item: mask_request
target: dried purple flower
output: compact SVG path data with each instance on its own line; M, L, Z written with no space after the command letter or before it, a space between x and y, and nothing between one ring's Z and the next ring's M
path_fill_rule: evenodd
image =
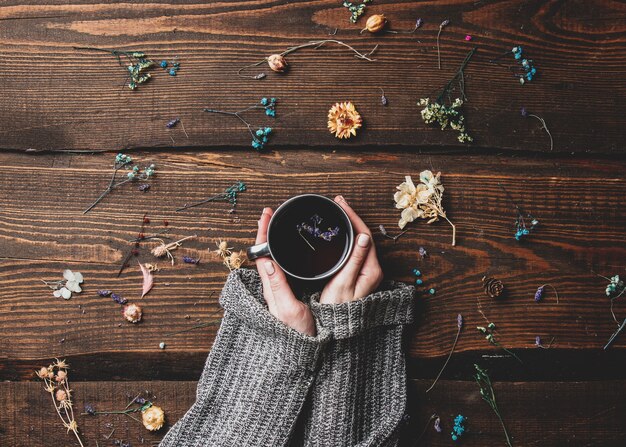
M542 340L540 336L536 336L535 343L536 346L538 347L542 347Z
M184 263L193 264L198 264L200 260L187 256L183 256L182 259Z
M524 117L528 117L528 113L525 107L522 107L520 110L521 116Z
M127 303L127 299L115 293L112 293L111 296L112 300L118 304L122 305Z
M147 192L150 188L151 185L149 184L142 184L138 186L138 190L142 192Z
M110 290L98 290L97 294L101 297L107 297L111 295L112 291Z
M415 25L415 29L417 29L421 27L423 23L423 19L422 18L418 18Z
M441 429L440 422L441 422L440 417L436 417L435 422L434 420L434 425L433 427L436 432L441 433L442 431L442 427Z
M388 101L383 89L379 87L379 88L381 91L381 103L383 106L387 106L388 105Z
M428 256L427 250L423 247L419 247L418 252L419 256L423 259Z
M442 28L450 24L450 20L449 19L445 19L440 25L440 28Z
M334 228L328 228L327 231L322 232L318 226L320 225L323 219L318 215L314 214L310 219L313 224L314 225L310 225L304 222L300 224L296 225L296 229L300 234L303 230L311 235L325 240L329 242L333 239L332 238L338 235L340 230L338 226Z
M142 397L138 397L136 398L135 399L135 403L142 405L146 403L146 399Z
M166 127L168 128L172 128L176 126L180 121L179 117L174 119L166 123Z
M463 325L463 318L461 314L458 314L457 319L457 325L458 329L461 329Z
M539 286L536 292L535 293L534 298L535 302L539 302L543 299L545 288L548 287L555 291L557 305L559 302L559 296L557 291L555 287L550 284L544 284L540 286Z
M543 296L544 286L540 286L537 290L534 296L534 300L537 302L541 301L541 300Z
M84 408L86 413L89 415L95 415L96 411L94 407L90 404L86 404Z

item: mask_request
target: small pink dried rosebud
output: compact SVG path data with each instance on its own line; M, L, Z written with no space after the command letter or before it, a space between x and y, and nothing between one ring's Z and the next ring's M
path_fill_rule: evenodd
M66 371L62 370L59 370L55 378L56 381L58 382L62 382L66 380L67 376L67 375Z
M383 14L374 14L368 18L365 25L365 29L361 31L367 30L372 33L376 33L380 31L386 26L387 20Z
M123 314L126 319L127 320L132 323L137 323L141 321L142 315L142 311L141 307L135 304L130 304L124 307Z
M278 54L273 54L268 57L267 60L269 66L272 71L277 72L283 72L287 69L288 65L287 61L282 55Z
M57 401L62 402L66 400L67 398L67 394L64 390L60 389L58 391L57 389L55 396Z

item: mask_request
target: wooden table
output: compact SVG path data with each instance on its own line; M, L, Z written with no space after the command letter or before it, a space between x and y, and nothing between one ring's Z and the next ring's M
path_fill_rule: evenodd
M469 417L465 446L504 445L504 437L496 417L482 400L472 377L474 362L490 370L502 416L517 446L621 446L625 445L626 333L607 351L602 348L616 327L604 289L608 281L598 276L625 275L626 238L624 131L626 111L626 7L618 1L374 1L365 13L385 13L394 30L410 30L419 16L425 24L413 34L359 34L365 19L352 26L340 1L174 2L109 2L44 0L37 2L4 1L0 7L0 87L0 288L0 446L78 445L63 429L33 371L57 356L70 362L76 409L89 402L99 409L124 408L129 397L148 389L173 424L193 402L196 382L215 335L215 326L164 336L214 319L227 269L207 251L223 238L238 250L252 244L260 211L298 193L343 194L373 230L386 277L411 282L413 267L422 270L424 282L416 299L418 320L407 332L410 387L406 445L449 445L452 420L457 413ZM395 244L376 230L381 223L394 233L399 215L391 199L396 185L425 169L442 172L446 211L457 227L457 245L453 247L448 223L414 222ZM466 118L474 144L457 143L454 133L423 125L416 102L444 85L473 46L479 48L466 69ZM145 214L152 220L145 232L162 231L167 220L171 238L198 235L177 251L175 266L160 260L154 290L140 301L141 275L134 259L118 279L118 271ZM378 44L374 63L353 58L347 49L331 45L289 54L290 72L257 80L238 78L236 69L297 44L319 39L339 39L366 53ZM156 446L163 433L150 434L138 423L122 416L77 417L87 446L110 445L115 438ZM157 67L152 80L132 92L124 86L125 71L110 54L73 49L76 45L142 51L156 60L180 61L180 72L173 78ZM146 194L129 185L113 192L88 214L81 213L108 184L114 155L122 149L143 165L155 162L158 174ZM267 151L260 154L250 148L250 136L236 118L202 113L204 106L235 111L257 102L263 96L279 97L276 120L252 114L249 119L275 128ZM354 100L366 123L355 139L336 141L326 130L326 112L335 101ZM540 70L535 80L522 86L507 68L514 59L504 57L501 67L488 61L519 44ZM67 301L54 297L39 279L59 279L64 268L84 273L84 291ZM248 184L233 214L224 202L177 212L176 207L219 193L237 179ZM144 321L136 326L122 321L119 305L97 295L97 289L111 289L144 306ZM523 242L514 240L515 209L499 185L503 185L516 203L539 219L540 226ZM485 323L476 306L479 296L486 317L497 324L499 341L522 359L522 365L485 340L475 327ZM436 388L425 395L452 345L458 312L466 319L456 352ZM503 280L508 294L501 300L486 297L480 281L485 274ZM554 150L537 120L520 116L520 107L545 119L554 137ZM444 433L438 435L431 427L418 439L433 412L441 417ZM539 304L532 299L538 286L549 283L559 291L559 304L551 288ZM440 34L441 70L437 69L436 35L445 18L451 22ZM626 316L625 299L617 299L613 308L619 320ZM535 337L554 341L549 350L535 347ZM180 262L182 254L202 259L197 266ZM138 260L154 263L145 243ZM184 125L166 129L166 122L178 116ZM418 247L424 246L430 255L421 261ZM381 105L381 87L390 104Z

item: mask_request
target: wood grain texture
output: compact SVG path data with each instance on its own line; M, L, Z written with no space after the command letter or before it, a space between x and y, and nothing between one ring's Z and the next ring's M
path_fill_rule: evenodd
M144 194L131 187L116 191L86 216L82 211L107 183L112 155L49 155L1 154L0 164L0 285L4 291L0 299L0 377L8 379L26 378L41 359L62 355L80 366L77 379L118 377L128 379L197 377L215 334L215 326L165 338L166 333L182 330L219 315L217 298L228 271L208 252L221 237L240 250L253 242L257 218L263 206L275 206L294 194L312 191L331 196L341 192L374 231L381 222L393 231L399 215L390 197L406 173L416 176L424 167L441 171L446 189L444 206L458 229L458 246L450 247L451 233L448 224L417 222L395 243L376 234L375 239L386 278L411 281L411 268L419 267L426 282L417 297L417 322L408 335L412 377L434 377L452 343L457 312L464 314L467 328L460 339L450 378L466 374L468 364L484 355L499 355L473 328L485 324L477 309L478 296L489 319L498 324L500 341L508 347L519 349L526 365L498 357L487 360L498 376L528 380L556 378L623 378L623 368L611 368L612 361L622 366L626 337L620 337L609 354L600 350L615 328L604 292L606 281L590 272L611 275L624 272L626 213L620 203L626 192L625 162L569 158L507 157L301 150L277 152L263 156L238 152L134 153L139 163L157 162L158 173L149 192ZM201 257L199 266L161 261L154 289L141 301L141 275L134 259L119 279L115 276L130 245L127 241L137 235L144 212L152 219L147 232L160 230L167 219L173 239L197 234L174 254ZM236 213L228 214L229 205L218 203L176 214L175 207L213 195L237 179L247 182L248 190L241 195ZM39 279L56 279L67 266L85 275L84 292L68 301L54 298ZM540 228L523 244L513 239L515 212L497 183L501 183L519 204L540 219ZM122 321L120 306L96 294L97 289L111 289L144 306L144 322L135 326ZM485 273L502 279L509 293L497 302L484 296L480 280ZM560 294L560 304L550 290L541 304L532 300L537 286L547 283L554 285ZM536 334L546 342L555 337L555 349L545 352L534 347ZM431 255L421 262L416 250L423 245ZM146 249L138 256L140 261L155 261ZM119 365L129 365L141 358L141 367L121 370ZM614 308L622 319L626 308L619 300ZM169 344L164 352L157 347L162 340ZM437 292L433 297L424 292L432 286ZM96 368L94 361L104 356L105 361ZM597 362L608 369L591 367Z
M623 431L620 423L626 415L626 405L621 398L626 390L626 381L609 381L605 382L577 382L495 383L494 387L502 414L515 446L573 445L578 446L617 447L623 445ZM504 445L502 428L488 406L481 400L476 383L469 381L442 381L436 389L427 395L423 393L430 383L423 380L409 382L409 419L403 430L403 446L450 446L451 442L449 434L454 416L460 413L468 417L468 432L462 443L468 446ZM0 383L0 400L3 410L0 414L0 443L5 447L27 447L45 445L78 445L64 430L53 411L48 395L37 382ZM81 411L87 402L100 410L124 408L129 399L146 391L166 413L168 427L180 418L194 401L196 383L176 381L120 382L75 382L73 386L76 408ZM167 428L155 434L147 431L137 422L124 416L79 416L77 420L87 446L106 446L112 444L111 439L123 439L135 445L156 446ZM443 433L437 434L430 423L424 436L417 441L432 413L437 413L441 418ZM114 431L110 439L104 439Z
M427 148L463 148L452 133L424 126L419 115L418 98L430 95L449 79L472 45L480 49L466 69L468 101L466 108L468 128L475 138L472 148L547 151L550 141L535 119L524 120L518 112L522 106L545 119L555 138L555 151L616 153L622 150L626 87L620 80L626 75L626 7L622 2L606 0L532 1L376 1L366 12L386 14L393 30L411 29L418 16L426 22L414 35L375 35L357 33L364 23L349 25L347 12L337 0L287 2L270 0L250 2L107 2L46 0L39 2L4 1L0 9L0 81L4 101L0 113L0 148L27 150L98 150L125 147L200 148L249 147L250 137L238 120L202 113L204 106L238 111L264 96L280 97L276 121L252 114L249 119L256 124L270 123L275 130L270 147L281 149L305 144L318 147L405 146ZM336 37L365 52L379 44L375 62L356 61L345 49L330 46L317 50L304 50L288 56L292 67L287 75L272 74L261 82L235 76L236 69L291 46L325 38L337 27ZM144 51L156 60L178 58L182 68L175 78L157 68L152 81L133 92L123 86L125 70L108 54L73 50L73 46L93 46ZM326 113L332 103L342 100L354 100L366 122L357 139L339 143L326 130ZM507 68L492 64L488 61L520 43L539 69L537 80L522 87ZM440 22L447 18L452 22L441 34L442 69L438 71L435 39ZM165 123L175 117L181 117L190 138L179 128L166 130ZM380 86L390 101L387 108L380 104ZM474 37L470 44L463 39L467 33Z

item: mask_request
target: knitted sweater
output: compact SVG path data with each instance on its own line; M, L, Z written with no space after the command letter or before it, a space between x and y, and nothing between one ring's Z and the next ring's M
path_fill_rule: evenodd
M358 301L334 305L319 304L319 293L308 297L316 320L317 333L315 337L308 336L286 326L269 313L262 294L262 284L255 270L239 269L229 275L220 298L220 303L224 308L224 317L198 384L196 402L163 438L160 447L253 446L308 446L343 447L388 446L395 445L398 426L405 411L406 395L405 363L401 347L402 325L412 321L414 287L392 282L388 290L376 292ZM297 421L301 429L294 430Z

